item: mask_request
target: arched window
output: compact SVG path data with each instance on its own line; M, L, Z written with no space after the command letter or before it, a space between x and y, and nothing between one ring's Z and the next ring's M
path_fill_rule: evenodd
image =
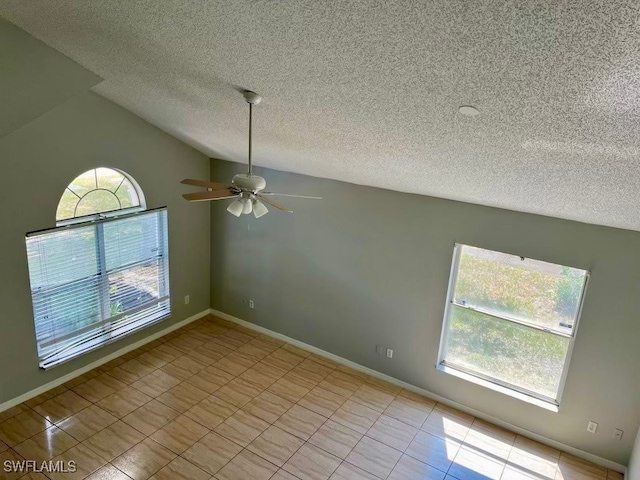
M144 197L141 190L133 178L123 172L114 169L101 167L84 172L73 180L65 189L57 208L56 219L58 223L67 223L73 219L90 217L99 214L107 216L114 212L121 214L123 210L128 212L145 208Z
M57 227L28 233L26 237L27 252L38 354L41 368L50 368L114 341L168 317L171 312L169 285L168 215L166 207L146 210L143 193L133 178L118 170L107 168L95 168L76 177L65 190L59 202L56 215Z

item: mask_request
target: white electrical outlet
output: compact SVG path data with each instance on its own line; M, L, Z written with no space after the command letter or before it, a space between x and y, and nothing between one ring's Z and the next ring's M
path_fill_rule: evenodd
M612 439L619 441L621 441L621 440L623 436L623 430L615 428L613 431Z
M393 358L393 349L386 349L386 357L389 358Z
M252 300L251 298L249 301L249 308L253 309L255 305L254 302L253 298Z
M187 304L191 303L190 302L190 295L185 295L184 299L184 303Z
M597 430L598 425L596 422L590 421L588 423L587 430L588 432L593 433L595 434Z

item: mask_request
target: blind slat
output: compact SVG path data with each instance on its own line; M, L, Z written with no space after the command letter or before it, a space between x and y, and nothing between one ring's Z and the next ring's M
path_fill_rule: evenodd
M69 229L56 229L26 238L36 337L41 368L50 368L170 315L168 257L168 233L166 208L116 219L106 223L94 223Z

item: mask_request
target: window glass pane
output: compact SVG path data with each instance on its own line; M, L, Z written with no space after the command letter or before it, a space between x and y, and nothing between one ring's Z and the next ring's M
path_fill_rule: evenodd
M56 219L61 220L73 218L75 214L75 208L79 200L79 198L67 188L64 192L60 200L56 213Z
M76 217L90 215L102 212L106 212L120 209L120 204L118 199L112 192L104 190L93 190L85 195L78 203L75 214Z
M129 180L125 179L123 183L119 187L115 193L119 200L121 204L122 208L135 207L141 205L135 188Z
M74 179L67 187L63 193L56 212L56 220L59 222L77 217L81 217L93 215L100 213L114 212L118 210L135 207L141 207L141 197L134 182L123 173L113 169L102 167L85 172Z
M462 246L457 280L453 301L458 304L469 306L564 333L571 333L579 308L580 296L584 283L586 271L530 259L522 259L518 256L495 252L468 246Z
M450 363L553 399L557 396L570 339L566 337L528 327L504 320L498 319L464 308L453 306L449 309L450 319L446 350L446 364Z
M106 168L97 168L96 171L98 186L101 189L106 189L115 192L115 191L123 180L124 176L119 172L112 169Z
M95 170L91 170L82 174L74 179L68 188L81 197L88 192L97 188L97 182Z

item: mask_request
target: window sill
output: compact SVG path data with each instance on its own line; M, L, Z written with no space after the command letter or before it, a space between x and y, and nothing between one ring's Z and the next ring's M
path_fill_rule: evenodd
M437 365L436 368L440 371L445 373L462 379L475 384L492 390L531 404L555 413L559 412L559 405L539 399L494 383L444 365Z

